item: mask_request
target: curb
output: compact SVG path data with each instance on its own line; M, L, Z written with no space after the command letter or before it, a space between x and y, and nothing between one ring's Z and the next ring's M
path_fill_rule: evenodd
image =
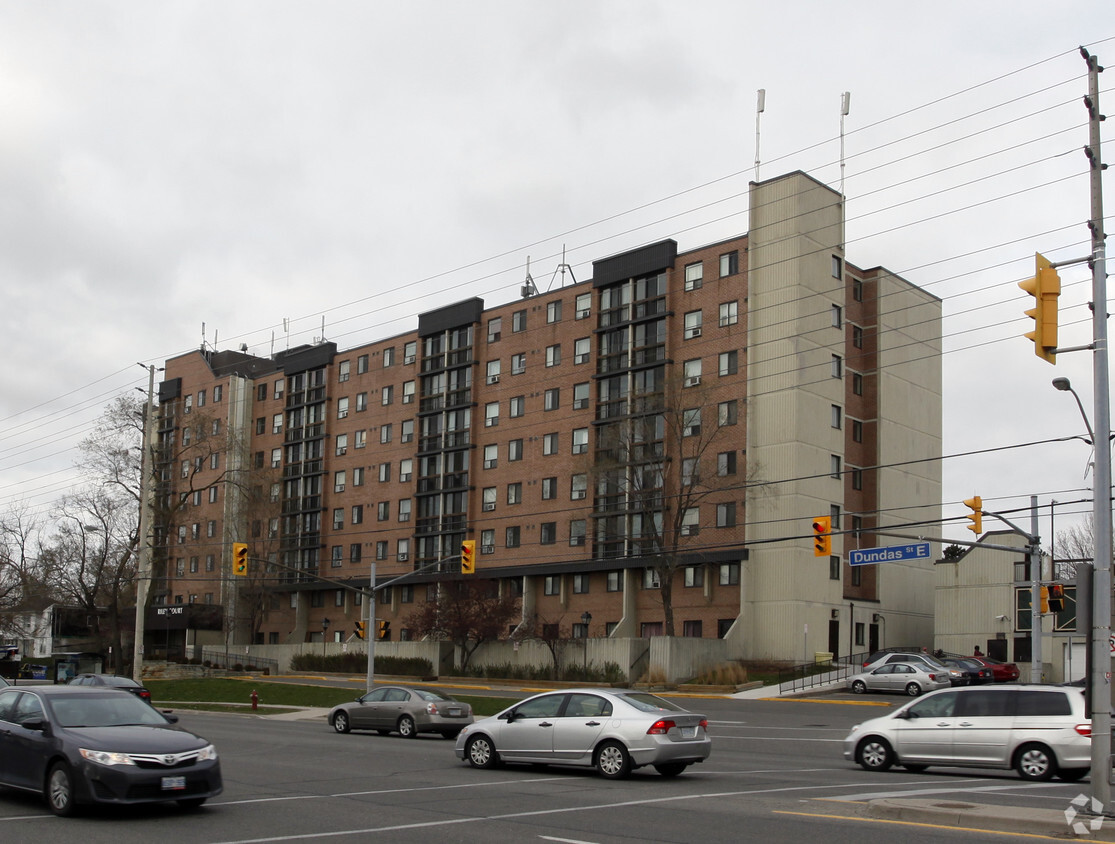
M886 798L870 801L867 807L867 816L906 822L996 831L1025 833L1070 839L1079 837L1090 840L1115 842L1115 818L1095 819L1101 822L1097 830L1089 830L1093 817L1081 814L1072 817L1078 827L1076 832L1065 811L979 804L956 800L948 800Z

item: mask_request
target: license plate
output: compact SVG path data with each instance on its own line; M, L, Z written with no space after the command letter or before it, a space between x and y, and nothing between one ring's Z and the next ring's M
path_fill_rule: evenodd
M181 790L186 788L186 778L183 776L166 776L161 778L161 786L162 790Z
M462 713L461 709L457 708L451 708L446 711L449 716L454 716L459 717Z
M693 726L694 727L683 727L681 731L683 738L695 738L697 734L697 727Z

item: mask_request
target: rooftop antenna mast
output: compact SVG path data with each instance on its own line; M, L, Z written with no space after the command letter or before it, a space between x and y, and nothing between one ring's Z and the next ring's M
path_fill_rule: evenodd
M283 329L286 336L286 351L289 351L289 319L285 317L283 319Z
M552 289L553 281L560 272L561 276L561 282L560 287L564 288L564 278L567 269L575 285L576 279L571 266L566 261L566 248L563 243L562 262L555 271L551 279L548 289Z
M845 198L845 119L848 115L850 111L850 92L847 91L842 94L841 103L840 132L840 195Z
M760 161L760 136L761 116L765 109L765 88L760 88L757 92L755 143L754 179L757 183L759 181Z
M202 320L201 327L201 348L203 352L206 350L206 323Z
M526 269L526 277L521 289L521 298L526 299L538 294L538 289L530 273L530 256L527 256Z

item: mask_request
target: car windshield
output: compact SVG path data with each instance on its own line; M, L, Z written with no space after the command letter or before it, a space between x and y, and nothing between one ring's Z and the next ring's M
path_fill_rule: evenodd
M649 693L627 693L620 696L626 701L637 709L645 712L668 711L684 712L684 709L669 701Z
M132 725L151 725L164 726L169 723L159 712L133 695L127 695L120 692L112 692L102 695L74 695L70 696L52 695L47 699L55 722L64 727L106 727Z
M110 675L105 675L101 678L104 685L119 687L134 687L140 685L130 678Z
M452 701L453 699L436 691L423 689L415 689L414 691L422 700L429 701Z

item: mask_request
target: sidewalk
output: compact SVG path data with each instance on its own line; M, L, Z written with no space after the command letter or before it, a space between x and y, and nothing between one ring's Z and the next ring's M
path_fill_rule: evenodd
M1101 818L1083 813L1090 803L1086 792L1090 787L1085 784L1081 794L1063 809L1029 808L1000 806L947 799L886 798L871 801L866 808L866 816L905 822L1019 833L1115 842L1115 818Z

